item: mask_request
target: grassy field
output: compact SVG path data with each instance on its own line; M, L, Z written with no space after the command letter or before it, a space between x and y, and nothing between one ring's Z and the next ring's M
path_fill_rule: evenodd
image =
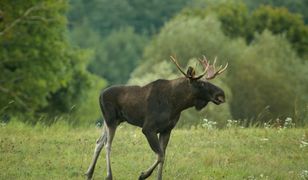
M308 179L308 129L264 129L250 128L246 129L234 128L219 130L209 130L200 128L189 130L174 130L167 151L166 162L164 170L164 179L188 180L221 179ZM58 124L48 128L40 126L31 127L18 123L2 124L0 128L0 179L41 179L86 179L83 175L90 163L95 142L101 131L99 128L71 128L67 126ZM113 145L112 163L114 179L122 180L137 179L140 172L146 169L154 161L155 157L140 130L127 125L119 126ZM105 151L103 150L94 175L94 179L104 179L106 173L105 162ZM149 179L155 179L156 173L154 173Z

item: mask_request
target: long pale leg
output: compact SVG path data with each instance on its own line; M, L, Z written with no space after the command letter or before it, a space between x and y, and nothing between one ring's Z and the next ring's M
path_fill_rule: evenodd
M172 131L167 131L169 132L161 133L160 132L159 139L160 146L163 151L164 156L165 156L166 149L168 144L171 132ZM158 167L158 174L157 179L160 180L162 179L162 174L164 162L164 157L163 159L159 164Z
M90 180L92 178L96 163L100 153L103 147L106 142L107 138L106 130L105 125L101 136L96 142L96 146L94 152L93 158L91 163L86 173L84 174L86 175L88 180Z
M112 180L112 173L110 157L111 153L111 149L112 143L114 136L115 135L116 127L106 127L107 133L107 143L105 147L106 149L106 154L107 170L107 175L106 179L111 180Z

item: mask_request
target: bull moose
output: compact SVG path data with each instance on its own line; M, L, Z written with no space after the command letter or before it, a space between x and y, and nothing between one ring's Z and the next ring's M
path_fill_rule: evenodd
M92 178L96 162L103 147L105 145L106 151L107 173L107 180L113 179L110 158L112 142L118 125L125 121L131 124L142 128L142 132L145 136L152 150L156 153L157 157L156 162L138 176L140 180L148 178L152 173L154 169L158 166L158 174L157 179L162 180L162 171L165 157L165 153L171 132L175 126L179 119L181 112L186 109L194 106L196 110L200 110L206 106L208 102L212 102L217 105L225 102L225 95L223 90L207 81L214 78L226 70L228 63L223 69L221 65L216 71L215 65L216 57L212 66L204 57L199 60L204 70L202 74L196 77L194 68L189 67L186 73L182 70L175 57L171 56L171 59L184 76L173 80L168 80L160 79L152 82L142 87L138 86L113 86L106 89L100 93L99 102L104 118L104 123L102 135L97 139L93 159L86 173L87 179Z

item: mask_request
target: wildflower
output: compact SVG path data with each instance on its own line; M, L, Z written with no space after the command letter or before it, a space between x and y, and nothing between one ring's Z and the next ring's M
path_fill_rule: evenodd
M283 128L285 129L286 128L291 128L295 126L295 123L292 122L292 118L288 117L285 119L285 120Z
M208 120L209 119L204 118L203 121L202 126L203 128L212 129L216 129L217 122Z
M305 180L308 179L308 170L302 170L300 174L300 177Z

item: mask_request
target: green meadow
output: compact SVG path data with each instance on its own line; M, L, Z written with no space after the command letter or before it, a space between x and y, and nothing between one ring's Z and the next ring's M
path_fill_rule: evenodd
M166 161L164 168L164 179L189 179L193 180L202 179L308 179L308 128L242 128L238 127L221 129L207 129L200 127L188 129L175 129L172 134L170 142L167 150ZM2 124L0 128L0 179L86 179L83 175L91 160L96 140L101 132L101 128L94 127L82 128L73 128L64 124L58 123L50 127L38 125L33 128L22 123L13 122L8 124ZM144 170L154 162L155 156L148 145L140 129L124 124L118 128L113 144L112 155L112 164L114 179L137 179L140 172ZM94 179L104 179L106 173L105 160L105 152L103 149L94 174ZM156 179L156 172L155 172L149 179Z

